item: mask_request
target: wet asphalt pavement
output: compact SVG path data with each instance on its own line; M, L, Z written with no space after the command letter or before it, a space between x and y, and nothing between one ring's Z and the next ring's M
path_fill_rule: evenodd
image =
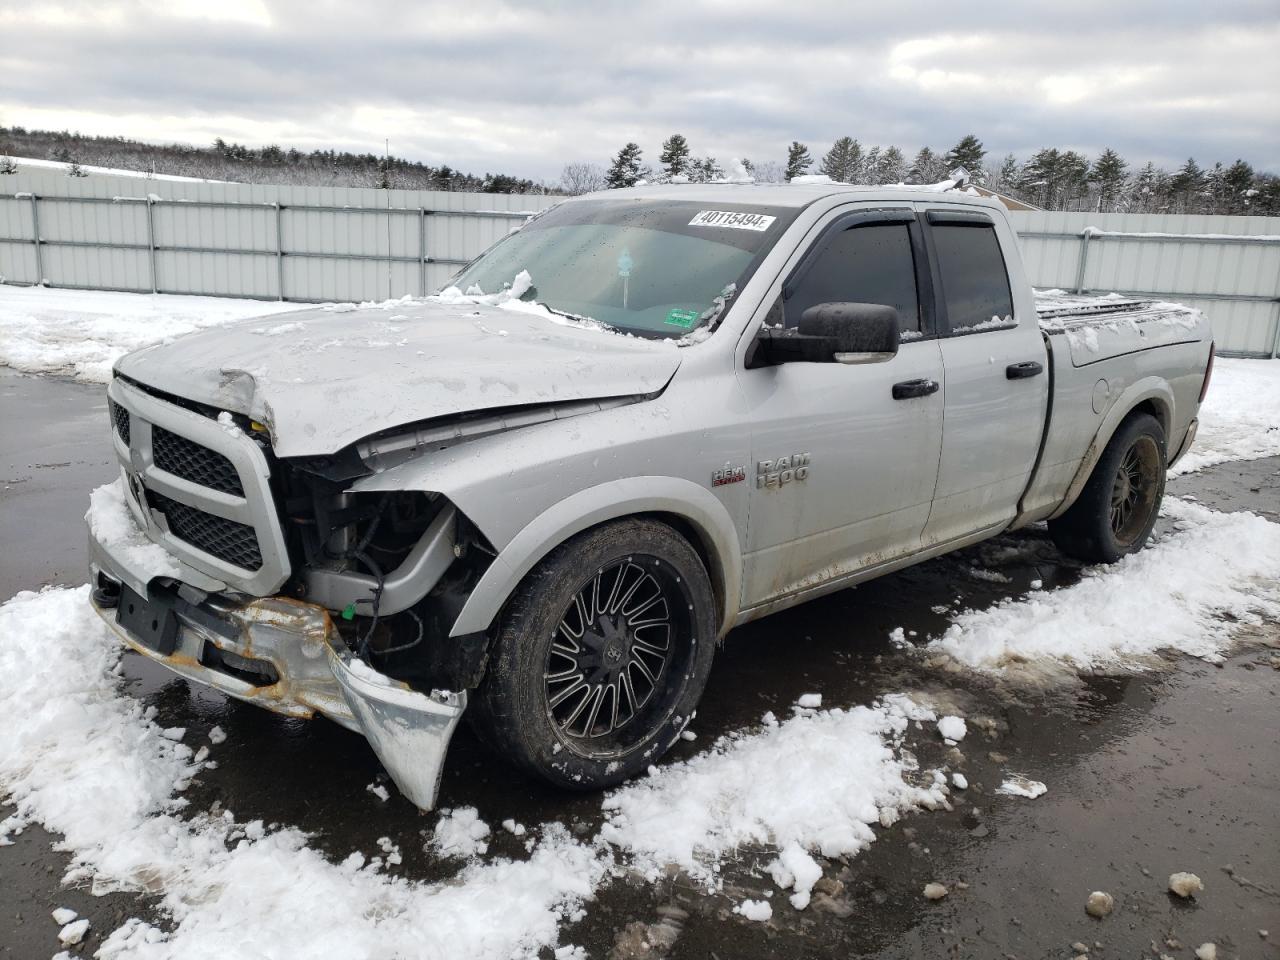
M764 867L770 852L745 850L725 871L725 892L710 897L678 876L655 883L623 879L608 885L561 940L583 945L591 957L1017 957L1072 957L1071 943L1085 942L1094 958L1189 957L1200 942L1215 941L1219 957L1280 958L1280 670L1272 667L1280 626L1264 627L1220 667L1183 657L1151 675L1085 678L1077 687L1031 692L939 672L889 646L888 633L899 625L923 638L948 624L932 607L980 607L1026 591L1034 578L1048 589L1077 580L1079 568L1060 559L1042 531L1027 530L736 629L720 653L696 723L697 742L678 744L674 757L691 756L722 733L753 725L767 709L784 716L800 693L819 691L826 707L864 703L883 693L907 689L929 691L971 719L962 768L971 783L952 811L920 812L877 832L880 840L849 863L829 862L810 909L797 913L775 894L772 923L754 924L729 913L734 903L774 888ZM129 691L157 707L159 724L188 727L186 742L198 746L215 723L229 735L213 756L220 762L185 793L193 809L230 808L239 819L294 825L315 834L315 845L338 860L389 835L403 850L402 875L425 879L449 876L457 867L421 852L435 816L421 814L394 792L385 804L365 789L386 779L364 740L326 721L291 721L188 685L129 652L124 661ZM0 371L0 598L50 583L77 584L85 580L83 516L89 489L114 477L102 388ZM50 848L57 839L32 826L0 853L0 957L47 958L58 950L50 909L68 905L93 921L83 956L125 918L152 915L146 897L98 896L58 885L68 857ZM441 793L443 805L474 805L487 823L561 821L589 836L599 823L599 797L559 793L511 774L475 741L463 725L451 750ZM1170 483L1170 490L1220 509L1252 509L1280 522L1280 459L1227 464ZM1049 784L1049 794L1033 801L991 795L1008 768ZM1183 902L1165 892L1166 878L1178 869L1196 872L1208 888L1194 902ZM1117 911L1103 922L1086 916L1083 903L1092 889L1113 893ZM943 744L917 733L907 740L925 767L942 762ZM518 840L496 829L488 855L523 855ZM966 572L975 561L1005 574L1010 583L989 583ZM920 892L930 880L954 886L946 900L929 903Z

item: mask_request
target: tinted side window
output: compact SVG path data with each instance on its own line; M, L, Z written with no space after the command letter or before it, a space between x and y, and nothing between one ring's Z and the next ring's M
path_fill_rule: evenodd
M1007 271L994 228L987 226L936 224L931 227L942 285L942 297L946 306L950 327L953 332L986 325L991 326L1012 322L1013 310Z
M890 305L898 310L904 330L921 330L913 254L907 224L874 224L847 229L829 238L826 245L785 304L785 322L788 327L796 327L804 310L819 303L848 301Z

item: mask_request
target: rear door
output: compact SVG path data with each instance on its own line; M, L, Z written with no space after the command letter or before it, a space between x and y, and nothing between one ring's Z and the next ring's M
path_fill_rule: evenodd
M859 364L796 362L739 370L752 428L752 459L747 478L752 484L744 565L743 608L798 594L918 549L935 486L942 433L943 392L941 354L933 333L932 296L920 225L912 209L837 211L816 227L817 237L782 275L769 302L775 304L767 323L795 326L806 307L839 300L894 305L902 318L903 338L898 354L886 362ZM908 397L900 387L915 384Z
M1039 449L1049 396L1046 354L1031 296L1014 297L1013 289L1026 288L1015 246L1016 239L1006 223L979 209L919 203L933 271L941 350L946 372L942 453L934 502L923 540L926 547L1005 525L1015 516ZM1010 268L1015 269L1017 287L1010 287Z

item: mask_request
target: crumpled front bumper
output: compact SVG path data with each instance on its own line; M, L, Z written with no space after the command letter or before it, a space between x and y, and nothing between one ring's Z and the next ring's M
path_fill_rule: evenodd
M447 747L467 702L466 692L434 691L427 695L377 672L351 654L325 608L285 597L252 598L226 593L213 593L189 584L150 578L146 570L132 569L127 552L116 555L90 532L89 545L93 588L115 587L120 603L143 602L160 617L172 613L177 625L167 654L121 623L120 609L108 601L111 589L95 591L94 609L130 648L186 678L286 716L308 718L318 712L365 736L401 793L423 810L434 807Z

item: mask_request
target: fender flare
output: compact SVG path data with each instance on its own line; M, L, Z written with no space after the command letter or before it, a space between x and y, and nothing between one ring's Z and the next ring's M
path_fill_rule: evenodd
M725 506L708 490L686 479L662 476L625 477L582 490L550 507L520 530L500 552L470 594L449 634L454 637L488 630L523 577L554 548L576 534L607 521L640 514L664 513L676 515L693 527L702 543L693 545L709 558L712 569L708 571L721 603L719 636L725 635L737 616L740 601L742 556L736 528Z
M1167 438L1174 421L1175 398L1167 382L1157 377L1147 377L1134 382L1125 389L1103 418L1060 505L1047 519L1055 519L1067 511L1079 496L1111 438L1120 425L1139 405L1148 401L1154 401Z

